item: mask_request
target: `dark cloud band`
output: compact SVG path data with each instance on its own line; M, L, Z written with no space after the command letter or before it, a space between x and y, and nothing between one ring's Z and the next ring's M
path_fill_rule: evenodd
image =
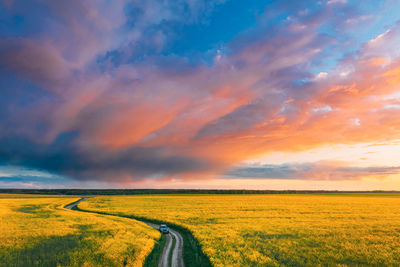
M361 167L341 166L340 164L330 163L318 162L316 163L293 164L271 165L253 165L236 168L226 173L224 177L233 178L244 178L267 179L282 179L317 180L357 180L370 177L380 178L384 178L390 175L400 174L400 167L388 167L384 166L376 167Z

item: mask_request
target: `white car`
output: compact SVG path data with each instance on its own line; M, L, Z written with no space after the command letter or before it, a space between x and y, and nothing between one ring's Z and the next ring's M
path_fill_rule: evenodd
M159 228L159 231L164 234L168 234L169 233L169 229L168 229L167 225L163 224L161 224Z

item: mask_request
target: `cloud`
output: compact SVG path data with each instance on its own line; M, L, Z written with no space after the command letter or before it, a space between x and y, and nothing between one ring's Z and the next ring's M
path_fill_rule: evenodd
M19 176L30 177L51 178L56 178L56 176L44 171L40 171L32 169L21 167L10 166L4 165L6 166L0 166L0 177L10 177Z
M0 40L0 67L9 71L15 71L23 77L25 77L41 85L53 86L70 75L71 68L70 64L63 58L55 46L50 42L43 42L26 39L15 38L6 39Z
M326 33L322 28L336 32L346 20L333 15L337 11L345 17L352 17L360 12L346 5L318 6L304 11L309 2L290 6L286 0L278 13L290 16L281 23L275 24L260 17L257 27L240 33L218 51L218 60L208 61L206 56L194 62L167 49L175 41L182 25L207 22L207 17L219 2L197 1L168 2L164 1L136 1L132 3L123 1L73 1L68 4L45 0L36 7L32 1L25 1L26 5L15 2L7 4L8 15L23 14L25 19L18 28L9 19L3 24L13 29L0 36L0 95L0 162L30 167L70 177L77 180L124 181L146 178L176 177L185 178L220 172L238 162L270 152L305 150L327 144L364 142L398 138L400 134L400 122L394 107L400 104L400 99L386 97L398 92L400 61L396 49L392 49L398 42L399 26L395 25L387 32L363 44L358 50L335 62L335 66L316 75L314 69L323 64L325 55L336 52L342 40L348 40L346 35L336 37ZM308 166L289 166L267 166L259 171L264 175L291 178L299 172L306 174ZM337 175L331 179L352 179L351 172L357 174L379 173L379 169L350 169L323 165ZM330 177L323 169L312 165L310 177ZM318 176L314 170L319 170L323 176Z
M338 4L347 4L347 0L329 0L327 3L327 5Z
M74 143L74 137L59 137L57 141L49 145L37 144L23 138L17 139L18 138L3 139L0 143L0 162L7 162L13 165L28 166L38 171L14 170L12 176L27 176L31 177L35 176L46 177L44 176L58 177L54 173L70 177L71 179L86 180L106 180L113 176L113 180L117 182L128 182L133 179L154 178L194 171L197 172L204 172L211 167L205 160L187 157L170 155L167 149L160 147L132 147L115 150L96 148L86 150L76 146Z
M247 178L270 179L321 180L337 181L344 180L360 180L364 178L370 178L383 179L391 175L395 175L400 174L400 167L397 166L393 167L382 166L364 167L359 167L349 166L341 162L318 162L314 163L292 164L270 165L258 165L254 164L249 166L242 166L227 172L224 177L231 178Z

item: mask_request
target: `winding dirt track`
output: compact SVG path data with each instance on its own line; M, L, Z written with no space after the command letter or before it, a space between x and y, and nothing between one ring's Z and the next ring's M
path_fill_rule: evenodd
M170 233L166 235L167 241L166 239L166 244L160 257L158 265L160 267L184 267L183 256L183 239L180 233L174 230L169 229ZM67 205L65 208L71 210L75 207L81 202L89 198L90 197L84 197L76 202ZM171 252L172 244L172 237L173 235L176 241L175 246L172 252L171 263L169 263L169 256ZM152 227L158 229L160 225L154 224L146 221L142 221ZM92 212L95 213L97 212Z
M81 202L89 198L90 197L83 197L83 198L76 202L69 204L63 208L65 208L71 210L75 207Z

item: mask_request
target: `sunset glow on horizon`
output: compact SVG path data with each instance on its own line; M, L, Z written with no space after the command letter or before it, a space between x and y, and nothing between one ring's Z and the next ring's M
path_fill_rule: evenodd
M239 0L199 1L186 0L176 1L81 0L67 1L0 0L0 188L211 188L345 190L400 190L400 2L391 0L362 2L346 0L302 1L252 1L248 3Z

